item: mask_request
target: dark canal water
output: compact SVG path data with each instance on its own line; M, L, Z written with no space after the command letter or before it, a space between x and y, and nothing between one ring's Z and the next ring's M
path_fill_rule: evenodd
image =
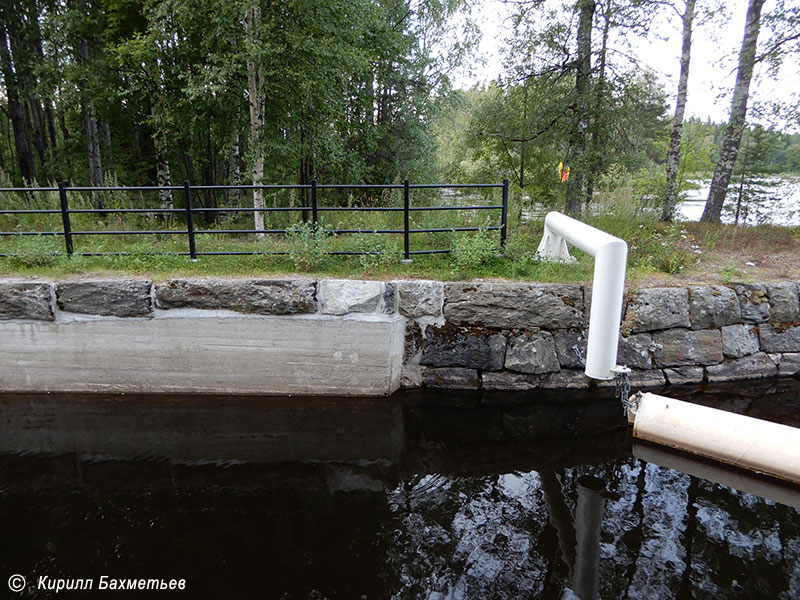
M37 395L0 395L0 598L131 597L330 599L583 598L800 598L800 492L763 481L747 481L673 455L660 456L633 444L620 408L609 391L577 394L399 394L389 399L347 399ZM800 427L800 381L783 380L751 385L669 388L668 395ZM185 591L147 592L97 591L100 577L185 579ZM44 575L50 582L80 578L93 581L94 592L54 592L38 585ZM25 590L12 594L5 583L13 573L26 577ZM734 482L780 501L734 489L716 481Z

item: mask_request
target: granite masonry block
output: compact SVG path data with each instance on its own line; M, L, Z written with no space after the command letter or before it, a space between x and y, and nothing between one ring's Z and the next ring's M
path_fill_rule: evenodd
M709 366L706 369L708 382L713 383L773 377L777 376L778 370L775 364L769 356L763 352L715 365Z
M386 282L384 285L384 290L382 306L382 312L386 314L393 314L397 312L397 282Z
M441 315L444 301L444 283L436 281L396 281L398 297L398 309L401 314L407 317L414 318L425 316L437 317Z
M481 325L494 328L527 329L538 327L549 329L577 328L583 325L583 291L578 284L487 283L458 282L445 284L445 296L444 315L451 322L462 325Z
M647 333L633 335L626 337L621 336L619 340L617 359L618 364L627 366L631 368L647 370L652 368L652 352L654 349L652 335Z
M497 390L524 391L538 389L589 389L589 382L582 371L563 370L561 371L539 375L512 372L508 371L482 373L482 389L487 390Z
M60 309L68 312L97 315L124 317L152 317L151 280L134 280L112 279L110 280L95 280L58 283L55 288L57 302Z
M776 323L792 323L797 321L800 314L798 299L798 290L797 285L793 282L779 282L766 285L770 308L770 320Z
M759 337L762 351L770 353L789 353L800 352L800 326L786 328L782 331L778 330L771 324L762 324L758 326Z
M759 284L736 284L735 290L740 303L742 320L746 323L758 324L768 321L770 317L770 308L766 286Z
M704 329L729 325L741 322L741 311L738 298L734 290L725 286L694 286L689 288L689 306L691 326L694 329Z
M477 370L457 367L446 367L442 368L430 367L422 367L422 376L423 386L431 388L446 389L478 389L480 386L480 378Z
M540 331L526 332L509 337L505 361L505 368L512 371L535 374L541 374L560 370L559 362L556 354L556 350L552 335L548 332L539 330Z
M405 338L403 363L407 363L409 359L418 353L422 349L424 341L421 326L415 321L408 320L406 324L405 331Z
M24 281L0 281L0 319L13 319L42 320L51 321L55 319L51 305L51 284L46 282L25 282Z
M379 281L339 280L329 279L320 281L318 285L318 295L321 314L342 315L353 313L369 313L377 310L383 298L384 292L384 283Z
M481 328L472 328L458 327L449 323L439 326L428 326L425 331L422 354L420 364L424 365L442 367L460 367L487 370L502 370L506 352L506 338L502 334Z
M738 358L759 352L760 347L758 329L752 325L737 324L721 327L722 345L723 354L727 357Z
M585 364L586 351L587 347L587 332L579 329L561 329L552 332L553 339L555 346L558 361L561 367L566 369L570 368L583 369Z
M689 309L689 298L687 288L649 288L637 292L630 301L627 308L627 318L632 324L631 331L635 333L690 326Z
M703 367L694 367L689 366L685 367L675 367L662 369L668 384L673 385L698 384L703 383L704 379L705 371Z
M703 330L697 331L685 329L673 329L664 331L653 333L653 341L658 347L654 354L655 364L659 367L708 365L719 363L723 360L721 335L719 330Z
M663 387L668 383L662 371L658 369L643 370L633 369L630 374L629 377L632 390ZM616 384L614 380L598 380L596 383L597 387L602 389L607 388L613 388Z
M777 363L778 369L778 375L781 377L791 377L800 374L800 353L782 353L772 358Z
M300 313L313 313L317 311L316 291L317 287L316 281L308 279L277 280L263 279L176 279L155 285L155 306L162 309L183 308L192 308L212 310L229 310L245 313L280 315Z

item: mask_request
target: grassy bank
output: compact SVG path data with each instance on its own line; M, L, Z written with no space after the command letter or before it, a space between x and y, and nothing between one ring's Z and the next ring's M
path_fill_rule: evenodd
M117 256L66 256L63 235L0 236L0 267L0 275L62 278L116 275L134 275L162 279L181 276L278 276L304 272L317 277L365 278L498 279L562 282L591 280L593 260L575 249L576 264L566 265L540 262L535 256L543 228L542 220L520 223L522 212L512 197L507 245L499 252L499 231L455 232L451 228L497 226L500 222L500 210L412 211L410 229L442 229L433 233L412 234L411 250L453 249L449 254L415 255L411 264L402 264L403 234L374 234L376 230L403 230L403 212L320 211L321 231L298 225L299 211L265 213L265 229L289 230L291 234L256 235L221 232L252 228L251 212L198 213L196 223L198 252L261 252L255 256L203 256L196 262L176 253L189 251L183 213L166 215L119 213L102 215L78 213L71 215L73 231L167 230L175 234L121 235L74 235L75 253L121 253ZM724 282L789 278L800 279L800 228L767 226L741 227L695 223L660 224L645 208L631 209L629 196L605 199L603 214L585 215L583 220L626 241L629 247L628 279L632 286L640 282ZM500 189L489 189L447 196L438 190L417 189L412 193L412 206L456 205L500 205ZM0 231L61 231L61 214L0 214ZM402 190L385 190L377 198L321 196L320 207L402 206ZM2 194L3 209L52 209L58 206L57 192L33 194ZM113 191L102 198L106 207L116 209L158 206L157 198ZM266 198L268 206L295 207L301 203L296 191L277 191ZM70 206L74 209L90 208L95 200L89 193L70 193ZM329 252L371 252L365 256L333 255ZM331 234L330 230L349 230L357 233Z
M17 236L1 238L2 252L17 255L0 258L0 276L78 277L124 275L148 276L157 279L184 276L275 276L303 273L319 277L364 278L426 278L446 280L480 278L558 282L591 281L593 260L579 251L573 250L578 263L567 265L539 262L534 255L543 231L541 222L511 225L505 250L498 253L499 234L493 230L474 233L445 232L412 236L412 248L454 248L453 253L416 256L410 264L402 264L402 236L394 234L318 234L301 228L290 236L278 235L257 239L252 235L204 235L198 243L200 251L237 251L288 252L284 255L232 256L203 256L195 263L185 256L157 254L186 251L186 236L94 236L81 239L77 251L125 252L124 256L66 256L61 236ZM696 223L667 224L628 215L624 217L606 216L586 218L592 224L627 241L629 247L628 278L632 285L639 283L702 282L730 283L740 281L789 278L800 279L800 228L765 226L744 228ZM329 255L325 253L364 250L375 253L365 256Z

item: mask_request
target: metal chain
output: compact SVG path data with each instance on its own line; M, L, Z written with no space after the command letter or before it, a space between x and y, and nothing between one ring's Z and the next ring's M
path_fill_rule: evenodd
M637 403L636 401L632 402L629 399L631 391L630 376L630 369L624 368L618 368L615 374L615 397L622 402L624 414L626 414L628 409L635 407Z
M572 348L582 366L586 367L586 363L585 359L582 354L580 349L576 343Z

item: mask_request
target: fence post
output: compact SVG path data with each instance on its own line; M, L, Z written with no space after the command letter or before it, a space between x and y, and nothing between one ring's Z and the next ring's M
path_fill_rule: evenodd
M317 207L318 209L317 200L317 180L312 178L311 185L311 192L312 214L312 224L316 225L318 221L318 216Z
M411 262L410 255L410 189L409 180L405 179L403 183L404 216L404 262Z
M184 197L186 214L187 228L187 232L189 243L190 256L192 260L197 260L193 219L193 213L191 200L190 183L188 180L184 180L183 189L184 187Z
M67 196L66 182L62 181L58 183L59 195L61 209L62 221L66 250L69 256L73 254L73 244Z
M503 180L502 195L501 223L500 238L500 244L501 248L505 248L507 233L508 200L509 194L509 181L507 178Z

